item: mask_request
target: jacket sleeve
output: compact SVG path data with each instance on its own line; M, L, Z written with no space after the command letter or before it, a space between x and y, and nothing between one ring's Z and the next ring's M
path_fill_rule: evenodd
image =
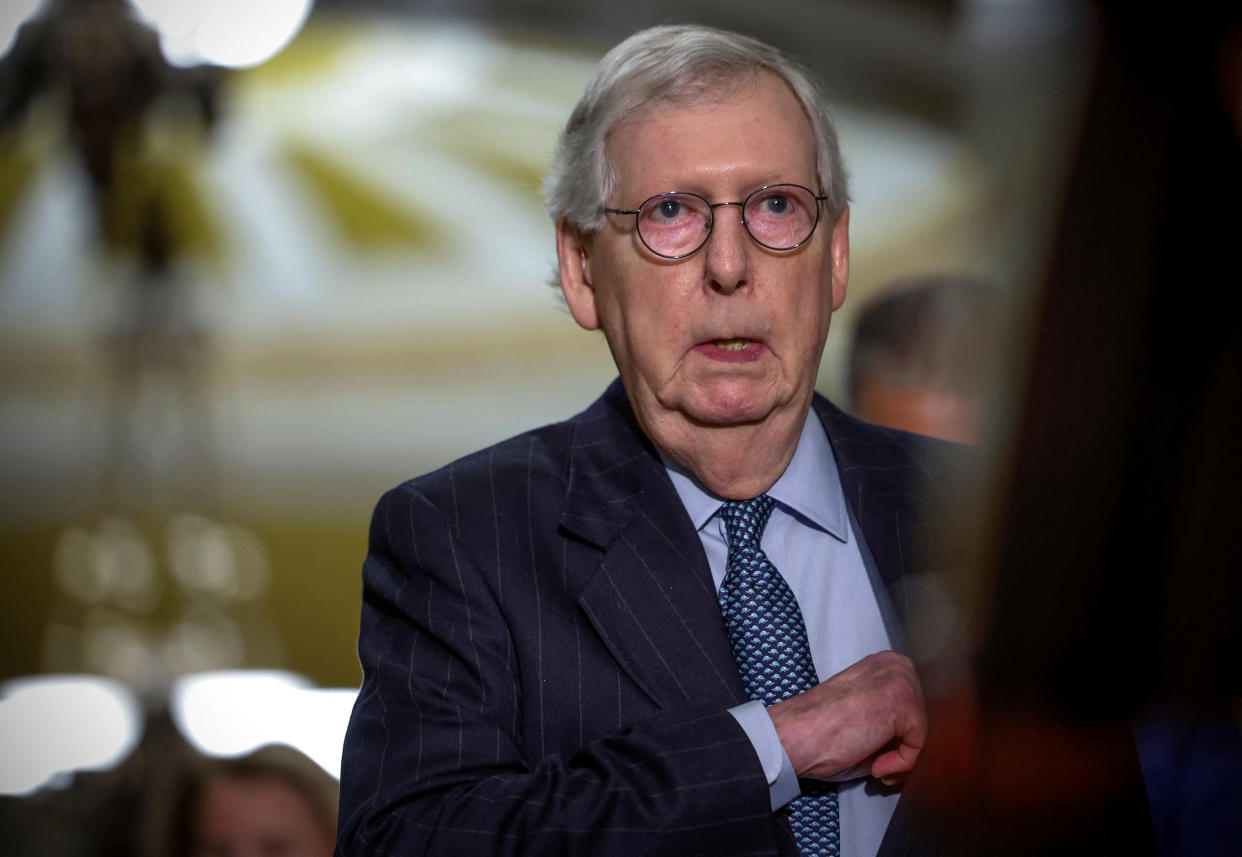
M376 508L363 575L364 589L359 652L364 677L345 740L342 769L338 855L612 855L775 854L789 834L771 813L766 778L745 733L728 711L693 705L665 711L570 753L528 759L522 738L520 669L504 612L443 515L426 497L408 484L387 493Z

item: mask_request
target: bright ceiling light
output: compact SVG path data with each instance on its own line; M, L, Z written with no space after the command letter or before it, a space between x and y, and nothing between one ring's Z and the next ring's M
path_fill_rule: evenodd
M302 689L296 706L301 718L294 721L292 729L287 729L288 743L300 750L331 775L339 780L345 732L357 697L357 690L345 688Z
M27 795L49 784L53 785L78 770L108 770L127 758L140 740L143 726L142 711L133 693L117 681L95 676L51 675L7 681L0 686L0 795Z
M170 707L174 722L191 745L206 755L228 757L243 755L269 744L286 744L302 752L335 777L339 777L340 761L345 731L357 691L350 689L322 689L313 687L305 677L292 672L239 670L198 673L186 676L175 682L170 695Z
M184 66L206 63L236 68L258 65L279 52L302 28L313 4L312 0L134 0L133 4L160 34L162 49L169 62Z
M309 686L308 680L298 674L280 671L238 670L195 673L181 678L174 684L170 696L171 714L182 734L202 753L217 756L237 756L269 743L275 726L284 727L279 721L288 714L288 702L292 692Z

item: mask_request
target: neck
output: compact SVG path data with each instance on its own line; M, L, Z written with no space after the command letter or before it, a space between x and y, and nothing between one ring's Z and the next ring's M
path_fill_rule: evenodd
M680 419L658 427L642 427L663 452L692 474L708 490L724 499L750 499L767 491L779 479L794 455L807 415L807 408L802 408L786 413L773 414L759 423L725 426L702 426Z

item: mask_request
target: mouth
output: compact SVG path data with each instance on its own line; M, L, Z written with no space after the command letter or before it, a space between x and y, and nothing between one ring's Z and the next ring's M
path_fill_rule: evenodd
M766 349L765 344L759 340L742 337L732 337L707 340L695 347L695 351L713 360L729 363L749 363L759 359Z

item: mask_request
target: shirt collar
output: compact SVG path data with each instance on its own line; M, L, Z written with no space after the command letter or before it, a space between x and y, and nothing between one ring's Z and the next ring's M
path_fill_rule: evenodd
M839 474L828 438L815 412L810 411L804 423L797 447L789 465L767 493L783 507L808 525L821 529L842 542L849 542L849 526ZM660 451L660 455L671 480L696 530L701 530L715 515L724 500L709 491L690 473Z

